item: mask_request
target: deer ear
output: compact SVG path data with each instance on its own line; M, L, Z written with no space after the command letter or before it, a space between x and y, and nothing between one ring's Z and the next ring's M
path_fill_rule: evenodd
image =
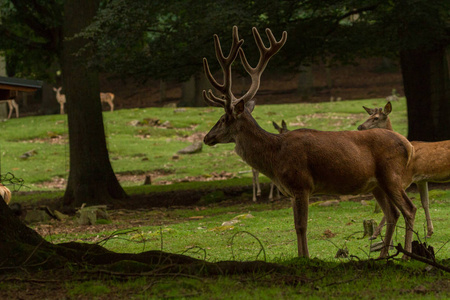
M286 130L287 130L287 125L285 121L283 119L282 122L282 128Z
M373 113L373 109L365 107L364 105L363 107L369 115L372 115Z
M249 111L251 114L252 112L253 111L256 104L255 100L252 99L245 103L245 106Z
M277 123L273 121L272 123L274 127L276 130L280 130L281 129Z
M392 105L390 101L385 105L384 110L384 114L387 115L391 113L392 109Z

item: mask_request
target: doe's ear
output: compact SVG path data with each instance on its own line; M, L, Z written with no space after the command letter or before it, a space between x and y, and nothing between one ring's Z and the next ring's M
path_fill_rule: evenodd
M390 101L385 105L384 110L384 114L387 115L391 113L392 109L392 105Z
M275 129L279 131L280 131L281 128L279 126L276 122L272 121L272 123Z
M369 115L372 115L374 112L374 110L370 108L368 108L364 106L363 107Z
M283 119L282 122L282 128L286 130L287 130L287 125L285 121Z

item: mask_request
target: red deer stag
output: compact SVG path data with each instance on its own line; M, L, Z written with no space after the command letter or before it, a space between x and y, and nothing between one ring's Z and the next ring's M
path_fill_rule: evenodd
M416 208L403 189L401 180L414 148L404 137L397 133L381 129L361 131L326 132L309 129L300 129L281 134L274 134L267 132L261 128L251 114L255 105L254 97L259 88L261 76L269 60L286 43L287 33L283 32L282 38L277 41L269 28L265 30L271 45L267 48L264 44L256 28L252 29L254 38L259 49L260 57L256 67L251 67L241 47L243 42L238 36L238 28L234 25L231 50L227 58L223 54L218 36L214 35L215 52L223 72L223 84L217 82L211 72L206 58L203 59L204 71L212 86L224 96L215 96L211 90L202 92L205 102L212 106L223 107L225 112L205 137L204 144L211 146L221 143L235 143L235 151L250 166L264 174L273 181L283 194L292 198L295 226L299 256L309 257L306 232L307 228L309 197L313 194L359 194L373 192L378 195L377 200L387 218L387 226L384 245L379 256L386 258L396 223L399 217L398 208L403 215L406 224L405 245L406 251L411 251L413 230ZM242 97L236 98L232 92L231 66L238 54L245 69L251 78L250 88Z
M256 171L258 170L252 168L253 181L253 199L251 199L255 202L257 201L257 197L261 196L261 190L259 182L259 171ZM287 126L284 120L282 120L282 126L280 127L277 123L273 121L272 123L274 127L280 134L283 133L288 132ZM273 193L275 186L273 182L270 183L269 201L272 202L273 200ZM281 198L280 197L280 193L278 188L277 190L277 199Z
M416 184L420 193L421 203L425 213L427 224L427 238L432 236L434 229L430 215L429 208L428 182L434 182L441 183L450 181L450 140L445 141L431 142L410 141L415 151L404 178L404 186L407 187L412 183ZM389 116L392 110L392 106L389 101L382 110L382 108L372 108L363 107L370 116L364 123L358 126L358 130L363 130L377 128L381 128L393 130ZM384 216L372 238L376 238L380 233L385 221Z

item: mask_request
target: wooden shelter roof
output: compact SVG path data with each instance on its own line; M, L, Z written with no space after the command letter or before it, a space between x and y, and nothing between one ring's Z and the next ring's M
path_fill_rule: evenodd
M9 99L15 95L17 91L24 92L33 92L42 87L43 81L23 79L11 77L4 77L0 76L0 100L5 100Z
M11 77L1 77L0 75L0 89L5 90L16 91L29 92L33 92L42 87L43 82L42 81L34 80L23 79Z

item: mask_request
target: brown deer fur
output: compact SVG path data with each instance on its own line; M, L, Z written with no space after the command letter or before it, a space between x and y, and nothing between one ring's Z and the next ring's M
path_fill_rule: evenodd
M403 179L405 189L412 183L416 184L420 194L422 207L424 208L427 224L427 237L431 237L434 231L429 209L428 182L432 182L441 183L450 181L450 140L445 141L431 142L410 141L415 150L414 155L408 167ZM363 130L375 128L384 128L392 131L393 130L389 116L392 110L392 106L389 101L384 108L377 108L371 109L363 106L370 116L364 123L358 126L358 130ZM379 234L384 224L385 219L384 216L372 238L376 238Z
M257 201L257 197L261 196L261 190L259 182L259 171L255 169L252 168L252 172L253 178L252 177L253 186L253 199L251 199L255 202ZM277 123L273 121L272 123L274 127L279 133L283 133L288 132L287 125L283 119L281 128ZM271 182L270 185L269 201L272 202L273 200L273 193L275 186L273 182ZM277 190L277 199L281 198L280 197L280 193L278 188Z

